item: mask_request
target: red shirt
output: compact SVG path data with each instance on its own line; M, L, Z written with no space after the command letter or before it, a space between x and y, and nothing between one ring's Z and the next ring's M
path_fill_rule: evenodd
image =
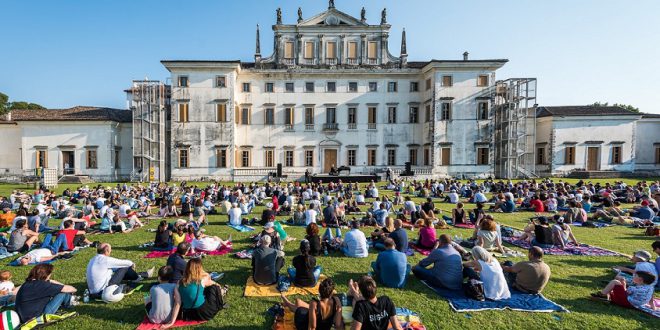
M534 208L535 212L544 212L544 206L541 200L537 199L536 200L532 200L530 203L530 205Z
M74 248L74 239L78 231L79 230L73 229L65 229L59 231L59 234L63 234L66 236L67 246L69 251L73 250Z

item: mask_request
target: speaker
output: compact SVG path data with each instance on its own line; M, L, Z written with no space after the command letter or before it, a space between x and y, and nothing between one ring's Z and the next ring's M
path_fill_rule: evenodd
M406 173L410 173L412 172L411 169L411 162L405 162L405 171Z
M277 177L282 177L282 165L283 164L279 163L277 165Z

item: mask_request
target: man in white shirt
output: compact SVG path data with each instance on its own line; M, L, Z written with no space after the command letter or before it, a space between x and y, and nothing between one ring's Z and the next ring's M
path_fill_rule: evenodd
M404 206L404 210L406 214L410 214L414 212L416 212L416 206L414 202L414 201L411 200L410 196L406 196L405 199Z
M485 203L487 202L487 198L484 193L480 190L478 190L474 197L474 202L477 203Z
M232 203L232 208L228 211L229 221L230 225L232 225L236 226L241 225L242 221L242 211L240 207L239 207L237 203Z
M368 247L365 235L362 231L359 230L359 224L357 221L353 221L351 224L352 229L346 234L344 240L341 245L341 250L347 257L362 258L368 257Z
M447 196L448 198L448 202L454 204L458 203L459 199L459 195L453 188Z
M305 224L308 225L311 223L316 223L316 220L318 215L318 211L316 211L314 204L311 204L310 202L310 206L305 212Z
M218 250L220 248L227 245L230 241L224 241L216 236L207 236L202 234L198 232L195 237L191 243L191 247L194 254L197 249L197 252L212 251Z
M139 274L134 270L135 264L129 260L117 259L110 256L112 250L111 245L107 243L102 243L97 248L97 255L91 258L86 270L87 284L91 295L99 297L105 288L111 285L119 285L123 281L139 281L146 277L151 277L155 268L153 268L146 272Z

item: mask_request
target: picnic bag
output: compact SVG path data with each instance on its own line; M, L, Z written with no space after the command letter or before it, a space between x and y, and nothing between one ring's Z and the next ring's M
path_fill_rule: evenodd
M484 301L485 299L484 291L483 282L471 278L468 282L463 285L464 290L464 294L469 298L480 301Z

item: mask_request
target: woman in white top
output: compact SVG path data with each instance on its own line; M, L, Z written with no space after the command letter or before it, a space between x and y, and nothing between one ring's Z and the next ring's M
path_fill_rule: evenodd
M316 223L316 220L318 213L315 209L313 204L310 204L310 206L305 212L305 224L306 226L310 224L311 223Z
M464 267L470 267L479 273L484 289L484 295L487 299L494 300L509 299L511 296L502 268L498 261L487 251L483 247L476 246L472 249L473 261L464 262Z

